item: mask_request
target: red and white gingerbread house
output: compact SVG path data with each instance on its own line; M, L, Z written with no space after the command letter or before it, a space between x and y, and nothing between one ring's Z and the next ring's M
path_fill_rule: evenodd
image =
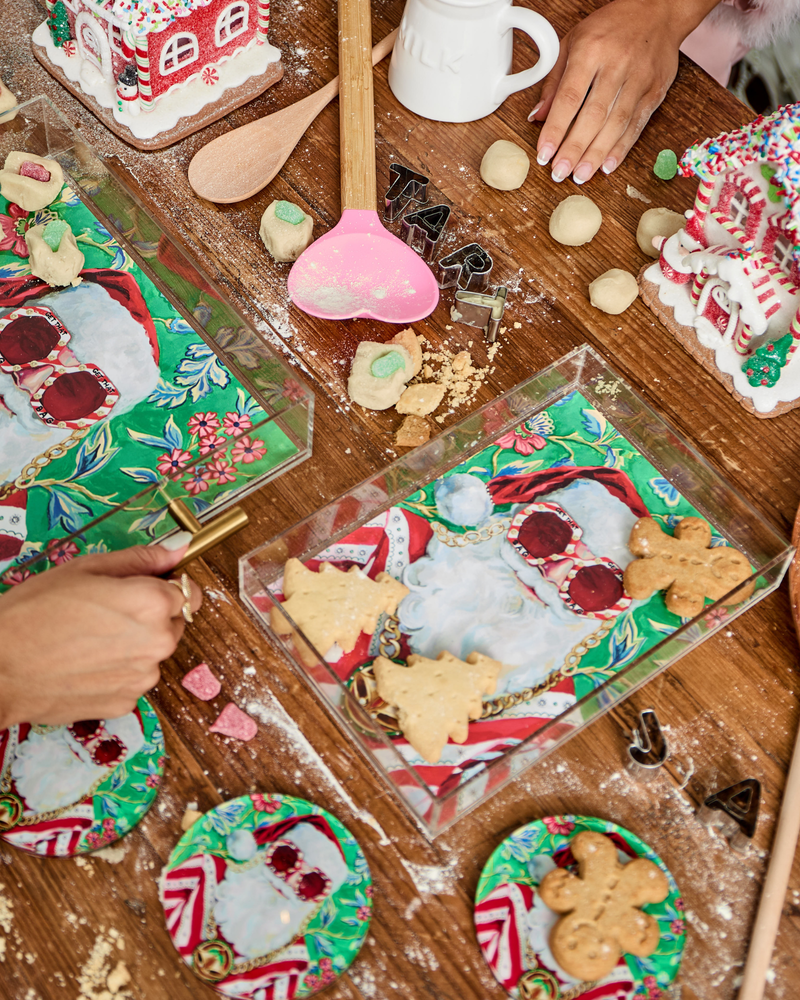
M800 105L790 105L734 131L692 146L683 155L680 170L684 177L698 176L700 184L684 229L660 243L660 259L643 274L645 298L666 321L694 331L698 347L712 352L718 369L759 416L772 416L800 398L800 159Z
M50 17L34 31L33 42L44 49L48 60L63 71L69 81L104 108L112 110L114 118L139 138L148 138L174 128L180 118L190 117L251 78L280 65L280 52L267 42L270 0L45 0Z

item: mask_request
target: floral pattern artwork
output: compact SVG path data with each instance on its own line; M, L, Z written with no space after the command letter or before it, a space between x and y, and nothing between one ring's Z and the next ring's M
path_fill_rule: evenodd
M143 818L158 793L165 770L166 757L163 733L158 716L146 698L140 698L133 714L104 724L120 738L126 751L118 764L103 769L85 752L92 747L76 741L69 727L36 727L25 724L0 732L0 763L5 778L14 766L13 761L20 756L17 748L26 743L25 762L13 769L17 777L0 792L0 838L18 848L38 855L69 856L90 852L110 845L126 834ZM74 800L65 788L82 789ZM17 814L17 822L8 822L14 808Z
M653 862L666 874L671 892L663 902L642 907L658 921L661 933L658 949L646 959L625 954L623 963L590 993L595 1000L668 1000L670 986L679 972L686 936L685 906L674 878L662 860L639 837L617 825L598 818L566 815L546 817L519 828L497 847L485 865L476 892L474 916L479 943L490 968L514 1000L533 995L556 998L559 990L569 992L575 985L556 964L547 944L548 931L558 917L540 901L535 890L545 873L557 865L576 868L568 850L572 837L584 830L600 832L615 841L621 862L640 856ZM540 990L539 994L529 992L534 981ZM526 909L524 927L519 916Z
M108 290L109 301L120 302L117 286L124 278L143 299L141 308L129 305L132 336L137 328L146 346L148 336L157 371L149 388L127 400L118 417L113 407L62 450L39 462L40 450L24 454L5 485L4 495L17 485L16 507L24 511L25 539L21 551L10 560L0 558L0 589L21 582L30 572L24 564L46 552L35 568L61 564L82 552L104 551L150 541L175 528L165 505L171 497L184 496L198 515L217 503L225 503L297 454L297 447L186 320L66 184L59 198L44 210L32 214L0 197L0 315L6 315L5 301L18 307L31 272L24 234L29 227L57 219L68 222L84 255L86 279L76 288L44 293L47 304L58 314L59 304L89 285ZM304 390L273 361L266 360L262 346L230 328L209 326L207 333L222 345L230 344L234 361L250 371L265 403L280 410ZM142 216L115 217L111 202L105 208L140 253L151 258L158 277L175 286L177 263L151 239ZM208 322L212 312L202 301L211 292L188 281L196 320ZM16 433L8 412L0 404L0 454L4 449L4 434ZM40 469L29 480L17 474L35 458ZM113 511L117 514L87 531L87 526ZM112 325L106 332L111 339L116 334Z
M226 802L205 814L180 839L171 854L159 885L168 929L183 960L201 978L221 994L247 1000L279 995L288 999L309 997L336 980L354 961L366 936L372 916L373 888L369 867L359 844L339 820L324 809L302 799L279 794L255 793ZM303 872L317 873L321 890L317 897L298 901L296 894ZM256 954L262 941L278 942L267 954ZM253 945L249 928L259 925L259 939ZM281 937L281 923L289 928Z

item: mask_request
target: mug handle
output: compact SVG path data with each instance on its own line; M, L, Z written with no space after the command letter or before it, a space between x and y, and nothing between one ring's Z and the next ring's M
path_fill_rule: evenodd
M499 21L500 32L514 28L522 30L532 38L539 51L539 59L533 67L517 73L503 76L497 84L494 97L497 102L501 103L510 95L535 84L548 74L558 59L560 48L558 36L549 21L541 15L527 8L510 6L503 13Z

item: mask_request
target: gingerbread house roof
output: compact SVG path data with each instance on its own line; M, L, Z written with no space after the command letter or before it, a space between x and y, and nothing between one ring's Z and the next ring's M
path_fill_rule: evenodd
M198 9L205 7L214 2L214 0L112 0L106 6L114 17L115 21L135 36L143 37L151 33L163 31L178 18L188 16Z
M687 178L693 175L705 180L713 179L719 173L751 164L767 162L776 169L774 182L780 185L787 205L791 229L800 234L800 103L784 106L769 116L761 116L739 129L710 138L687 149L680 161L680 173Z

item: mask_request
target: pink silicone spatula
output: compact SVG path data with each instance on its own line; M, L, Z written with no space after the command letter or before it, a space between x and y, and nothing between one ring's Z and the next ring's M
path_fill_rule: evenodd
M376 176L370 0L338 0L340 95L340 131L342 216L337 226L310 245L294 264L287 280L290 297L299 308L314 316L331 319L366 317L392 323L410 323L429 315L438 304L439 290L429 266L406 244L386 230L376 212Z

